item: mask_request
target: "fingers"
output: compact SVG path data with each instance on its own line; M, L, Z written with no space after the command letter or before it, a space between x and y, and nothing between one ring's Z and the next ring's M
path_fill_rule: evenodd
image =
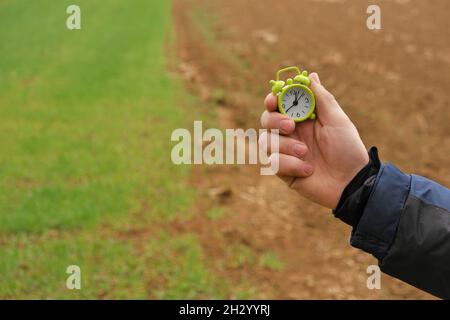
M286 116L279 113L273 112L264 111L261 117L261 124L263 128L270 129L279 129L282 134L291 134L295 129L295 123L293 120Z
M263 132L259 139L259 146L262 150L266 150L268 154L275 153L280 153L297 157L298 158L303 158L307 154L308 150L307 146L303 143L295 139L271 133ZM272 147L276 147L276 143L274 146L273 142L277 141L272 139L278 139L278 150L272 150Z
M284 154L277 153L273 153L269 158L272 168L278 168L277 175L283 177L291 177L304 178L310 176L313 172L313 166L307 162L304 161L296 157Z
M317 83L317 84L321 85L320 79L317 73L314 72L310 74L309 77L312 81Z
M321 83L319 77L317 73L310 73L309 77L311 81L311 88L315 95L316 103L316 112L318 117L322 123L333 124L338 124L347 117L334 97Z
M304 143L292 138L279 135L275 136L275 134L264 132L260 137L259 141L260 147L271 153L270 159L271 167L277 169L277 175L283 178L291 177L287 180L294 178L301 178L309 176L313 173L313 166L310 164L300 159L304 157L308 151L307 147ZM279 129L282 134L288 135L294 132L295 128L295 122L288 117L279 113L275 112L277 108L277 97L271 93L265 99L264 104L266 108L261 117L261 126L267 129ZM279 138L279 150L272 150L272 139Z
M277 99L277 97L272 93L271 93L267 95L264 101L264 106L266 107L267 111L271 112L276 111L278 102Z

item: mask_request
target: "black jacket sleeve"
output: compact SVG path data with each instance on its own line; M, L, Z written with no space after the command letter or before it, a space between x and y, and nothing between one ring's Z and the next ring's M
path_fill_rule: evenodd
M350 183L344 191L337 207L334 211L335 216L353 227L351 238L351 245L372 254L378 259L381 270L386 273L441 298L450 299L450 190L442 185L420 176L404 174L391 164L381 164L375 148L369 150L370 162Z

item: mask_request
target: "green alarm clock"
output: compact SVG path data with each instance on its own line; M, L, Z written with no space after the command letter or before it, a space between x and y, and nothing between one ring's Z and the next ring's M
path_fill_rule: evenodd
M270 83L272 87L272 93L278 97L278 110L279 112L288 116L296 122L300 122L309 119L313 120L316 118L315 109L315 98L311 89L309 88L310 82L307 71L300 72L300 69L296 67L288 67L278 71L276 75L276 80L271 80ZM298 74L293 78L288 78L285 82L279 79L282 72L294 71Z

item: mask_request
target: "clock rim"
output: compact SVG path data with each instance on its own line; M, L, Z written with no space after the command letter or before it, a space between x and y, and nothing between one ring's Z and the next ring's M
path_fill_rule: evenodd
M306 120L309 119L314 112L315 110L315 97L311 89L308 87L304 85L300 84L296 83L298 84L293 84L285 86L279 94L278 97L278 111L283 114L294 120L296 122L301 122ZM304 117L298 118L293 118L286 113L282 107L282 98L286 92L288 90L292 88L293 87L299 87L306 91L310 96L311 98L311 102L312 106L310 111Z

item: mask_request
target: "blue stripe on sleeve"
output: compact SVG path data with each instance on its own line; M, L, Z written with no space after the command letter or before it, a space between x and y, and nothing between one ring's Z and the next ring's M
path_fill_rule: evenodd
M362 216L357 226L353 231L351 241L352 246L359 248L367 252L371 253L379 259L382 259L386 254L393 241L399 221L406 199L409 193L412 177L403 173L390 163L382 166L377 176L377 179Z

